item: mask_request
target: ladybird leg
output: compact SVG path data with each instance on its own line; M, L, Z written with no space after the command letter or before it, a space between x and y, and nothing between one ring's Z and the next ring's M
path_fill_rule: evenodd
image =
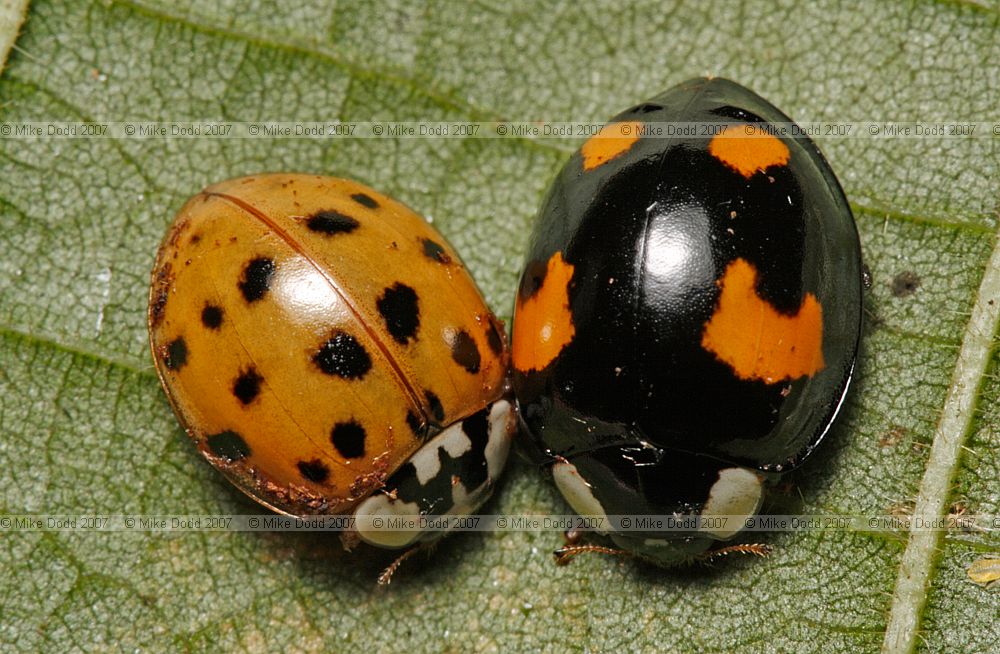
M451 425L429 440L395 473L387 480L382 491L366 499L355 509L358 537L373 545L390 548L403 548L422 540L433 540L444 535L441 531L422 532L415 530L390 531L372 528L383 520L395 517L444 516L465 516L473 513L488 499L505 464L517 423L515 409L511 402L501 399L473 415Z
M620 556L631 557L635 555L626 550L590 544L576 545L569 544L553 552L556 564L561 566L569 564L573 558L580 554L587 553L592 553L603 554L613 556Z
M764 557L768 556L773 550L771 546L764 544L754 543L752 544L737 544L718 549L705 552L696 556L695 560L707 563L715 559L732 554L749 554Z

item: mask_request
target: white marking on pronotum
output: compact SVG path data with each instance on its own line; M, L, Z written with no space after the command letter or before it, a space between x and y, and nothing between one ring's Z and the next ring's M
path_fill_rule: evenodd
M513 405L504 399L494 403L489 415L489 435L485 453L489 478L493 480L497 479L505 467L511 443L517 426L516 415Z
M444 430L413 454L410 460L416 471L418 482L423 486L440 473L441 467L439 450L444 448L454 459L466 452L472 447L472 443L462 429L462 423L455 423Z
M372 518L376 516L387 518L396 516L417 517L420 513L418 503L393 500L385 493L378 493L367 498L357 506L354 512L356 519L356 530L361 539L373 545L388 548L400 548L405 547L419 538L421 532L415 529L411 530L391 530L373 528Z
M470 439L463 429L464 423L446 429L442 434L448 434L446 438L443 438L440 444L440 448L445 450L452 458L458 458L467 452L472 449L472 443Z
M513 436L516 429L516 414L512 405L505 400L495 402L489 413L488 438L484 453L487 467L487 480L478 487L469 491L461 479L452 488L453 507L446 512L447 515L468 515L473 513L492 495L493 483L505 466Z
M949 389L935 433L926 468L919 488L913 513L914 524L919 524L918 518L929 521L946 515L948 497L963 445L971 429L979 388L991 355L993 342L1000 317L1000 244L995 241L964 335ZM943 531L918 529L910 532L899 570L882 648L884 654L907 654L913 650L919 633L919 625L927 597L927 587Z
M585 480L574 465L562 459L552 466L552 475L557 486L563 496L578 515L599 518L598 524L608 525L606 512L598 499L594 496L591 485ZM601 533L608 533L604 530L597 530Z
M425 485L440 472L441 467L439 453L439 449L443 449L453 458L458 458L471 450L473 444L460 422L449 426L411 457L411 462L416 470L419 483ZM484 455L487 463L489 477L495 478L499 476L506 462L515 423L515 418L512 405L504 399L493 404L489 414L488 437Z
M708 498L701 512L702 517L719 516L737 516L741 519L734 521L734 527L727 529L702 529L701 531L719 539L728 539L738 533L745 523L745 519L756 514L763 498L762 481L759 475L748 469L739 467L721 469L717 480L710 489Z

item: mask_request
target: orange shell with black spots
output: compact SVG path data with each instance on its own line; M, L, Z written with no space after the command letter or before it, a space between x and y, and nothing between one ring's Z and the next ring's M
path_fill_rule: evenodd
M426 220L401 203L362 184L345 179L301 174L264 174L229 180L208 187L182 206L161 245L152 274L148 319L151 350L159 377L177 417L202 454L242 490L265 506L293 515L344 512L378 487L433 433L485 407L504 393L508 355L502 326L490 310L457 253Z

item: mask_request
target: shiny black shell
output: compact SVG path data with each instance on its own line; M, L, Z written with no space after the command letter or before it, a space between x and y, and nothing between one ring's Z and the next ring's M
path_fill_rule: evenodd
M514 384L524 426L535 448L551 461L560 456L577 466L608 514L698 513L720 469L737 465L766 474L795 468L823 439L843 402L854 369L862 320L862 265L857 229L841 187L816 145L804 135L776 132L793 122L764 99L734 82L717 78L690 80L616 116L605 126L627 126L642 135L594 147L589 142L570 158L550 188L533 233L517 298L513 328ZM756 143L727 140L726 124L761 138ZM667 137L646 134L670 123L696 132ZM726 285L735 290L723 302ZM741 285L753 290L740 297ZM812 356L799 355L813 346Z

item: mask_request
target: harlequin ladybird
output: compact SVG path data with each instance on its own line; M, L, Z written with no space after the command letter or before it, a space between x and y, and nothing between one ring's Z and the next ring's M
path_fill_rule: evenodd
M288 174L272 174L235 179L210 186L184 204L163 241L153 270L148 319L151 348L160 381L178 418L205 458L255 501L284 514L442 515L472 513L485 501L505 463L516 420L507 382L508 357L502 325L488 308L455 250L422 218L402 204L359 183L337 178ZM355 537L381 547L403 547L434 534L363 529L360 522Z
M749 516L758 512L766 485L807 457L826 435L844 399L853 373L862 320L862 269L856 225L839 183L817 147L805 135L780 133L792 121L761 97L733 82L718 78L691 80L616 116L570 158L550 189L533 234L516 301L512 340L513 380L522 420L536 451L549 463L558 488L577 513L607 515ZM610 530L611 540L630 553L667 565L712 552L762 550L740 546L718 549L744 525L742 518L725 524L704 520L687 532ZM657 137L657 126L696 127L698 134ZM567 546L564 555L584 550Z

